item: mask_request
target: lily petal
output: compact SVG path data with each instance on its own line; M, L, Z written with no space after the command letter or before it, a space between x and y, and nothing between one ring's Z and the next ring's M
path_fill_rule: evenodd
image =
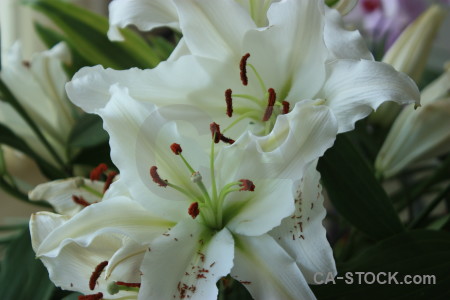
M123 37L118 29L131 25L135 25L140 31L149 31L157 27L167 26L178 30L179 28L177 12L172 0L115 0L110 3L109 8L109 19L110 27L108 33L109 40L122 41Z
M337 10L326 8L325 12L326 18L325 17L324 40L330 52L330 59L359 59L374 60L372 55L367 46L365 41L358 30L347 30L340 14ZM351 6L355 4L347 4Z
M382 103L388 101L395 101L401 104L412 103L414 102L419 103L420 95L418 88L412 80L404 74L398 72L393 68L386 64L378 62L363 60L338 60L328 64L328 77L323 88L317 97L324 99L335 115L338 120L339 128L339 133L345 132L353 129L356 121L365 117L375 109Z
M158 213L172 220L178 220L185 216L189 203L184 201L167 201L167 199L180 200L186 199L177 191L170 188L162 188L153 182L149 171L152 166L157 166L160 177L187 190L192 195L193 199L201 197L201 193L190 179L191 174L184 164L182 160L171 151L170 147L171 143L179 143L195 155L187 156L194 168L199 169L203 159L206 165L209 161L206 153L202 156L203 150L190 135L180 135L180 127L174 122L170 122L162 116L153 104L136 101L129 96L126 89L115 86L111 88L113 96L105 108L99 111L104 121L104 126L110 135L111 155L113 161L122 173L118 182L122 182L128 187L132 197L150 210ZM146 199L141 196L152 192L152 199ZM205 123L205 127L210 125Z
M248 13L244 8L234 1L220 0L215 1L203 0L174 0L175 5L177 6L182 33L188 47L194 55L222 60L227 57L240 57L242 54L240 50L243 37L246 31L256 26Z
M55 285L63 289L76 291L87 294L93 293L89 287L89 281L92 273L98 264L104 261L108 261L115 251L121 247L123 243L120 238L109 236L104 236L94 239L88 247L82 247L75 243L67 244L59 254L55 257L40 256L41 260L49 271L49 276ZM36 214L32 215L30 222L30 229L33 248L37 251L41 244L52 231L67 222L68 217L46 212L41 212ZM107 283L104 278L100 275L95 287L95 292L100 292L107 293ZM112 297L115 298L124 296L130 293L122 292ZM131 273L132 267L127 264L127 268ZM136 273L140 274L138 268Z
M146 253L142 267L142 284L140 292L141 299L182 299L186 298L193 299L215 299L218 294L216 283L219 278L228 274L233 264L233 252L234 244L232 236L226 228L216 233L193 220L180 221L171 231L152 242L149 251Z
M29 199L33 201L44 200L50 203L57 212L63 215L73 216L74 215L83 209L83 207L73 201L72 196L83 197L88 203L92 203L101 201L104 183L97 181L92 181L78 177L76 178L72 178L53 181L36 186L33 190L29 192ZM97 196L82 188L81 186L87 186L98 192Z
M314 276L317 272L336 274L336 268L331 247L326 238L326 230L322 224L326 211L323 205L322 187L320 184L320 174L316 169L317 161L309 166L298 188L294 214L282 221L281 225L272 230L270 234L290 256L294 258L305 277L307 282L311 284L315 283Z
M251 294L254 299L268 300L277 299L315 299L314 295L310 289L303 275L293 259L268 235L264 235L257 237L234 236L236 245L235 251L234 266L231 272L232 277L244 284Z
M126 236L142 244L148 244L152 239L161 234L175 224L158 216L156 216L146 210L138 203L130 200L124 197L115 197L114 199L110 199L88 206L69 220L49 233L47 237L41 242L36 252L37 256L57 257L62 251L65 245L75 243L83 247L89 246L97 237L106 235L114 237L121 237ZM34 222L35 226L40 226L41 222Z

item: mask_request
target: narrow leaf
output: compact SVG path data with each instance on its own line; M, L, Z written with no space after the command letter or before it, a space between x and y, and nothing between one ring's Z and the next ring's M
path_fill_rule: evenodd
M323 183L327 190L331 201L335 207L342 215L346 220L358 229L374 239L382 239L403 231L404 229L387 195L377 180L376 180L370 167L363 157L345 135L339 135L333 147L326 152L324 156L319 161L318 168L322 176Z
M36 299L43 300L50 299L55 287L49 279L48 273L41 261L35 258L35 254L31 247L31 243L28 230L24 230L20 236L9 244L4 259L2 260L0 274L0 299L10 300L17 299Z

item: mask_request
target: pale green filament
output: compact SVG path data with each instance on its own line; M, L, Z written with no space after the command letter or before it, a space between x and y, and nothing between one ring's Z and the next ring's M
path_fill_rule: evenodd
M248 63L247 62L247 66L249 66L253 71L255 75L256 76L261 88L263 93L265 94L267 90L267 89L263 80L259 73L258 73L256 69L252 64Z
M230 129L242 120L246 118L252 118L258 120L256 119L260 116L259 115L257 112L253 111L250 111L243 114L242 114L237 118L221 132L224 133Z
M81 188L95 196L100 197L98 198L103 198L103 193L100 192L89 186L85 184L84 183L81 187Z
M200 180L196 182L197 185L201 191L206 200L207 201L211 201L210 197L205 186L204 185L202 180ZM186 166L189 170L192 176L196 172L192 167L187 161L182 154L183 153L180 153L178 154Z

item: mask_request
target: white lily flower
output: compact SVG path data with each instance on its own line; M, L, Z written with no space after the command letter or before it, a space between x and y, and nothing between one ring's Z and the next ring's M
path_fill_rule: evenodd
M300 1L288 0L272 3L267 11L268 26L261 28L257 26L247 10L237 2L230 0L171 1L176 6L184 42L177 47L177 54L171 56L175 61L163 62L153 70L137 70L116 71L99 67L85 68L77 73L67 87L68 94L73 102L91 112L105 105L111 95L109 88L116 83L128 88L133 98L159 105L190 104L208 112L215 121L226 126L232 125L236 139L250 124L256 134L265 135L270 134L278 115L289 112L296 104L311 100L330 107L339 122L339 133L354 129L354 123L367 115L385 101L396 101L402 103L419 102L419 93L413 81L386 64L374 61L359 33L345 30L340 14L335 10L326 8L321 1ZM134 0L134 7L144 15L145 4L154 2ZM121 16L129 24L138 18L125 12ZM140 23L148 22L140 17Z
M1 78L30 116L34 120L57 153L62 159L67 160L67 155L65 147L70 131L74 122L71 105L67 98L64 87L68 79L61 64L69 59L69 52L67 46L61 42L50 50L35 54L30 62L23 62L20 52L20 44L16 43L9 52L0 74ZM0 101L0 122L5 124L21 137L39 154L49 162L56 163L54 159L25 122L15 110L7 103Z
M215 150L219 146L211 142L210 153L205 152L204 139L211 140L208 123L196 128L183 120L171 121L164 116L173 110L156 109L154 105L137 101L130 96L127 89L117 85L112 87L113 96L103 108L97 109L111 138L112 159L120 171L120 179L112 185L102 202L87 207L70 219L60 223L55 230L49 230L47 225L60 217L53 215L36 215L30 224L37 256L44 261L54 282L63 288L88 293L101 293L107 298L105 285L113 280L140 285L138 299L166 299L170 298L213 299L217 296L216 280L229 274L244 284L256 299L310 299L315 298L306 282L312 271L335 272L334 260L321 223L324 211L320 206L318 178L314 165L308 168L333 143L337 129L336 119L327 107L322 105L297 104L293 110L301 110L296 121L289 114L280 116L272 134L261 138L248 132L232 145ZM104 274L92 291L89 287L90 273L103 261L108 261ZM313 173L309 186L297 200L296 181L305 175L306 170ZM305 209L305 216L294 224L287 220L275 231L270 231L280 225L282 219L296 216L295 207ZM117 242L106 253L101 243L104 238ZM211 127L215 139L227 141L213 123ZM75 268L80 268L77 276L56 276ZM188 116L200 113L185 106L184 113ZM297 255L315 248L317 254ZM97 262L92 261L86 251L92 251ZM78 248L83 248L83 257L76 254Z
M28 196L31 201L46 201L53 206L54 210L59 214L71 217L80 212L83 208L95 203L101 202L104 195L113 181L117 181L119 177L115 171L110 171L106 176L106 180L104 181L99 180L101 175L106 172L107 168L106 164L101 164L92 171L90 179L83 178L79 177L57 180L37 185L33 190L29 192Z
M450 125L450 65L447 65L447 70L437 79L428 85L422 92L422 106L416 110L412 107L406 107L399 115L395 121L382 147L379 152L375 162L375 168L380 177L387 178L394 176L412 164L444 154L450 151L450 133L448 129Z

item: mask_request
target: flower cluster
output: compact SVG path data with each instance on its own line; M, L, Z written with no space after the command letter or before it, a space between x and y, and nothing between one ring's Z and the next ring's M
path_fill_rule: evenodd
M165 25L180 31L183 36L170 58L153 69L133 69L118 71L97 66L82 68L66 86L70 100L87 112L99 114L110 137L111 157L120 172L118 180L103 166L93 172L93 182L81 178L54 182L38 187L31 195L65 203L57 214L45 212L33 215L30 224L33 248L48 269L52 280L57 286L85 294L81 299L214 299L218 296L217 281L227 275L242 283L255 299L315 299L309 287L316 272L336 274L336 269L331 248L326 238L322 221L325 215L316 162L333 144L337 134L352 130L356 121L365 117L385 101L410 103L419 101L419 92L413 81L387 64L374 61L358 32L345 30L340 14L317 0L294 1L168 0L114 0L110 8L110 38L121 39L120 28L134 23L142 31ZM101 172L106 174L106 186L98 182Z

